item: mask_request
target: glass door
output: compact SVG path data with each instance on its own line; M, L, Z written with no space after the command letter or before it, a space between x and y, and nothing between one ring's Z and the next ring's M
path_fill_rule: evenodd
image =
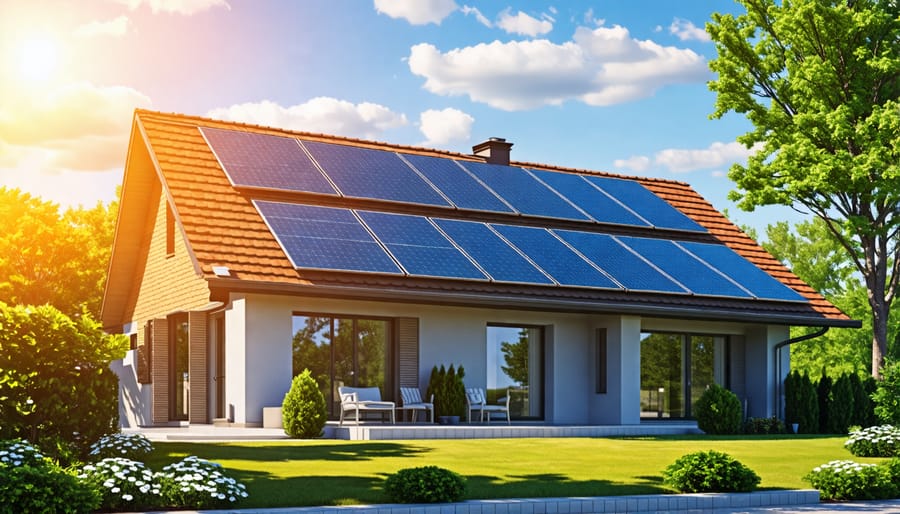
M175 421L188 419L190 400L189 351L189 327L187 314L180 314L170 317L170 343L169 352L170 386L169 390L170 396L170 419Z

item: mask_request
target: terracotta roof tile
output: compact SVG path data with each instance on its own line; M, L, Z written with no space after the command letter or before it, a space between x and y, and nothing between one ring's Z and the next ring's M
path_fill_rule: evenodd
M566 288L511 287L506 285L448 280L398 279L335 273L324 275L298 271L292 265L247 196L233 187L197 127L218 127L285 136L458 159L475 160L473 156L398 145L219 121L176 114L167 114L138 110L136 116L142 126L165 180L166 188L174 202L178 218L203 273L213 279L212 266L228 266L234 278L249 282L340 286L366 284L373 286L409 290L521 295L578 300L622 299L622 293ZM753 309L763 312L801 313L811 309L821 317L831 320L846 320L850 319L781 264L685 183L670 180L634 177L532 163L516 162L512 164L539 169L593 174L637 181L707 229L710 235L735 251L808 299L809 306L771 302L753 302ZM656 295L636 295L630 292L628 302L726 309L747 308L748 302L692 297Z

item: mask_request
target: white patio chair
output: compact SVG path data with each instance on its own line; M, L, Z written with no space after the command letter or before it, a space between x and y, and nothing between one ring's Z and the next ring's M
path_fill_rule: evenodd
M480 422L484 423L486 419L490 425L491 416L496 413L505 413L508 424L511 424L509 409L509 401L510 397L508 389L506 396L500 399L501 403L497 404L488 404L486 395L484 389L480 388L467 388L466 393L468 416L467 418L470 423L473 421L473 411L479 411L480 415Z
M426 412L426 420L432 423L434 422L434 413L433 394L428 402L423 401L419 389L411 387L401 387L400 390L402 403L400 409L412 411L412 421L417 421L417 414L420 409Z

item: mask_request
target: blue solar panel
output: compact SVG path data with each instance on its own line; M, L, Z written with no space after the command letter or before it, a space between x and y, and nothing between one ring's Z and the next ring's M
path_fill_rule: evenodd
M353 214L350 210L345 209L262 201L254 201L255 205L295 267L328 270L373 272L398 274L403 273L390 257Z
M494 212L513 213L514 211L501 201L496 195L486 188L455 162L449 159L418 155L404 154L403 156L459 208Z
M466 161L460 163L492 189L517 210L522 214L576 220L589 221L588 217L558 195L538 181L524 169L516 167Z
M335 190L303 150L296 139L255 133L217 129L205 127L200 129L233 185L310 192L337 195Z
M593 176L584 176L587 180L618 200L654 226L660 228L700 232L706 232L706 229L676 209L671 205L636 181Z
M580 286L613 289L621 289L617 284L582 258L548 231L542 228L493 224L493 228L525 254L543 270L561 285Z
M557 234L614 278L628 290L673 293L683 293L688 292L616 241L613 237L605 234L591 233L577 231L555 230Z
M402 160L393 152L350 146L308 141L302 141L303 144L329 177L345 196L440 206L451 206L448 202Z
M365 211L358 211L359 215L410 275L436 277L478 279L484 280L488 278L457 248L424 217L420 216L393 214Z
M678 244L723 273L749 291L758 298L765 299L798 302L808 302L805 298L744 258L725 245L679 241Z
M442 219L431 220L441 229L459 246L473 258L494 280L506 282L553 285L554 283L518 252L499 237L484 223Z
M631 237L617 237L620 241L632 249L697 295L745 298L750 298L751 295L720 274L705 263L693 257L672 241L666 240Z
M581 175L537 170L529 170L540 179L599 222L604 223L645 227L649 228L650 224L633 213L585 180Z

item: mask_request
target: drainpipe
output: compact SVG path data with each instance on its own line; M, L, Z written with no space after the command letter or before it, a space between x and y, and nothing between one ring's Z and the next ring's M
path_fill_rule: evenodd
M815 332L793 338L787 339L778 343L774 346L776 394L776 415L784 421L783 403L782 392L783 382L781 378L781 367L780 350L785 346L791 345L819 337L829 331L830 327L825 325Z

